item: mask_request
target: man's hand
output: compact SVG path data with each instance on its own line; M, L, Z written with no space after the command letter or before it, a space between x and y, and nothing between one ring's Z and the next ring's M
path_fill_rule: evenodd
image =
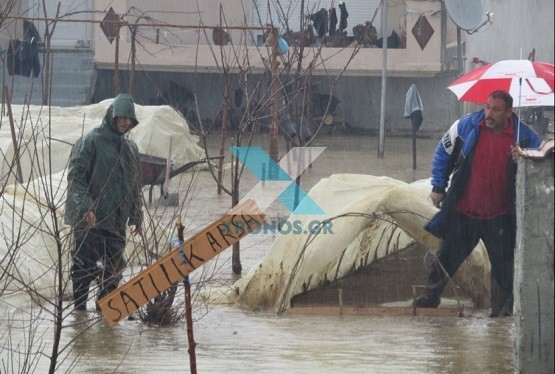
M511 154L512 158L515 163L522 157L524 153L518 144L514 145L512 145L510 146Z
M443 200L445 196L445 193L431 192L429 196L433 203L435 207L439 208L440 206L440 204Z
M85 213L83 217L84 220L88 225L92 227L96 226L96 216L94 212L93 211L89 211Z

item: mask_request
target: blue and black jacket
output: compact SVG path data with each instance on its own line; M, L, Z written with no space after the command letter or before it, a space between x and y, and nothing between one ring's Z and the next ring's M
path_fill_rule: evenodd
M455 211L455 206L465 190L472 163L472 158L480 131L480 124L485 118L484 109L467 115L454 123L442 138L438 145L432 162L431 181L434 192L445 193L451 176L451 183L439 212L426 224L425 229L439 238L443 238L449 223L451 214ZM515 137L514 144L518 138L521 148L536 148L540 146L542 141L538 134L522 122L518 125L519 118L513 112L512 119ZM516 164L509 155L507 162L508 172L513 200L516 193L515 189L516 179ZM517 139L517 131L521 132Z

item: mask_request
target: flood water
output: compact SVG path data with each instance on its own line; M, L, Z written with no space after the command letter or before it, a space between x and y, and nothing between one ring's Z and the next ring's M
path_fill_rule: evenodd
M365 316L327 316L277 315L270 311L246 310L227 305L207 305L196 298L194 308L197 367L199 373L278 373L502 373L513 372L513 318L489 319L487 310L463 317ZM71 314L65 319L61 347L66 347L57 372L94 373L166 373L189 372L189 362L187 336L183 321L172 327L146 326L140 322L126 320L111 328L93 310L89 302L89 313ZM386 138L384 158L378 158L378 141L376 137L333 134L322 134L313 145L327 148L303 175L301 185L307 191L319 180L335 173L359 173L388 176L408 182L428 178L430 161L438 139L417 139L418 159L417 170L412 170L412 144L410 138ZM185 222L189 234L214 220L229 207L230 197L216 195L216 188L207 171L194 175L182 175L180 187L174 180L169 191L182 190L189 185L186 201ZM30 351L50 354L52 339L51 317L45 314L34 319L41 322L30 326L29 309L20 301L8 300L24 308L24 313L3 314L0 340L12 341L12 348L19 343L20 357L24 357L30 330L34 332L34 344ZM242 265L244 275L264 257L274 237L269 233L249 236L242 241ZM231 250L226 250L206 267L212 270L211 278L217 286L230 286L234 281L231 271ZM0 352L1 362L0 371L19 372L20 365L5 349ZM47 372L49 363L46 357L38 355L31 367L38 373ZM266 213L269 217L286 216L286 210L274 203ZM257 181L247 173L240 189L245 192ZM255 143L267 149L267 136L256 137ZM218 147L216 135L210 141L210 148L215 151ZM196 275L191 278L194 288L200 278ZM0 310L12 311L4 302ZM284 143L280 143L280 154L284 154ZM184 300L181 292L177 300ZM148 208L154 211L155 203Z

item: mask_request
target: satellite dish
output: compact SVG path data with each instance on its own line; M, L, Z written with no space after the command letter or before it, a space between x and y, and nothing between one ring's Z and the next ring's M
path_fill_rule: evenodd
M454 23L463 30L473 30L480 26L482 18L482 9L481 0L445 0L445 4L447 12Z

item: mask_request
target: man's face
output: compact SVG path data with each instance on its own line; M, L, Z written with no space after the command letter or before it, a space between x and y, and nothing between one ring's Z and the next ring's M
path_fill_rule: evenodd
M117 117L115 118L116 122L115 126L118 133L122 134L126 133L129 129L132 123L132 119L125 117Z
M485 115L485 121L487 126L495 132L501 132L507 127L508 121L511 116L512 112L512 108L506 108L505 102L500 98L494 98L490 97L487 102L484 109Z

